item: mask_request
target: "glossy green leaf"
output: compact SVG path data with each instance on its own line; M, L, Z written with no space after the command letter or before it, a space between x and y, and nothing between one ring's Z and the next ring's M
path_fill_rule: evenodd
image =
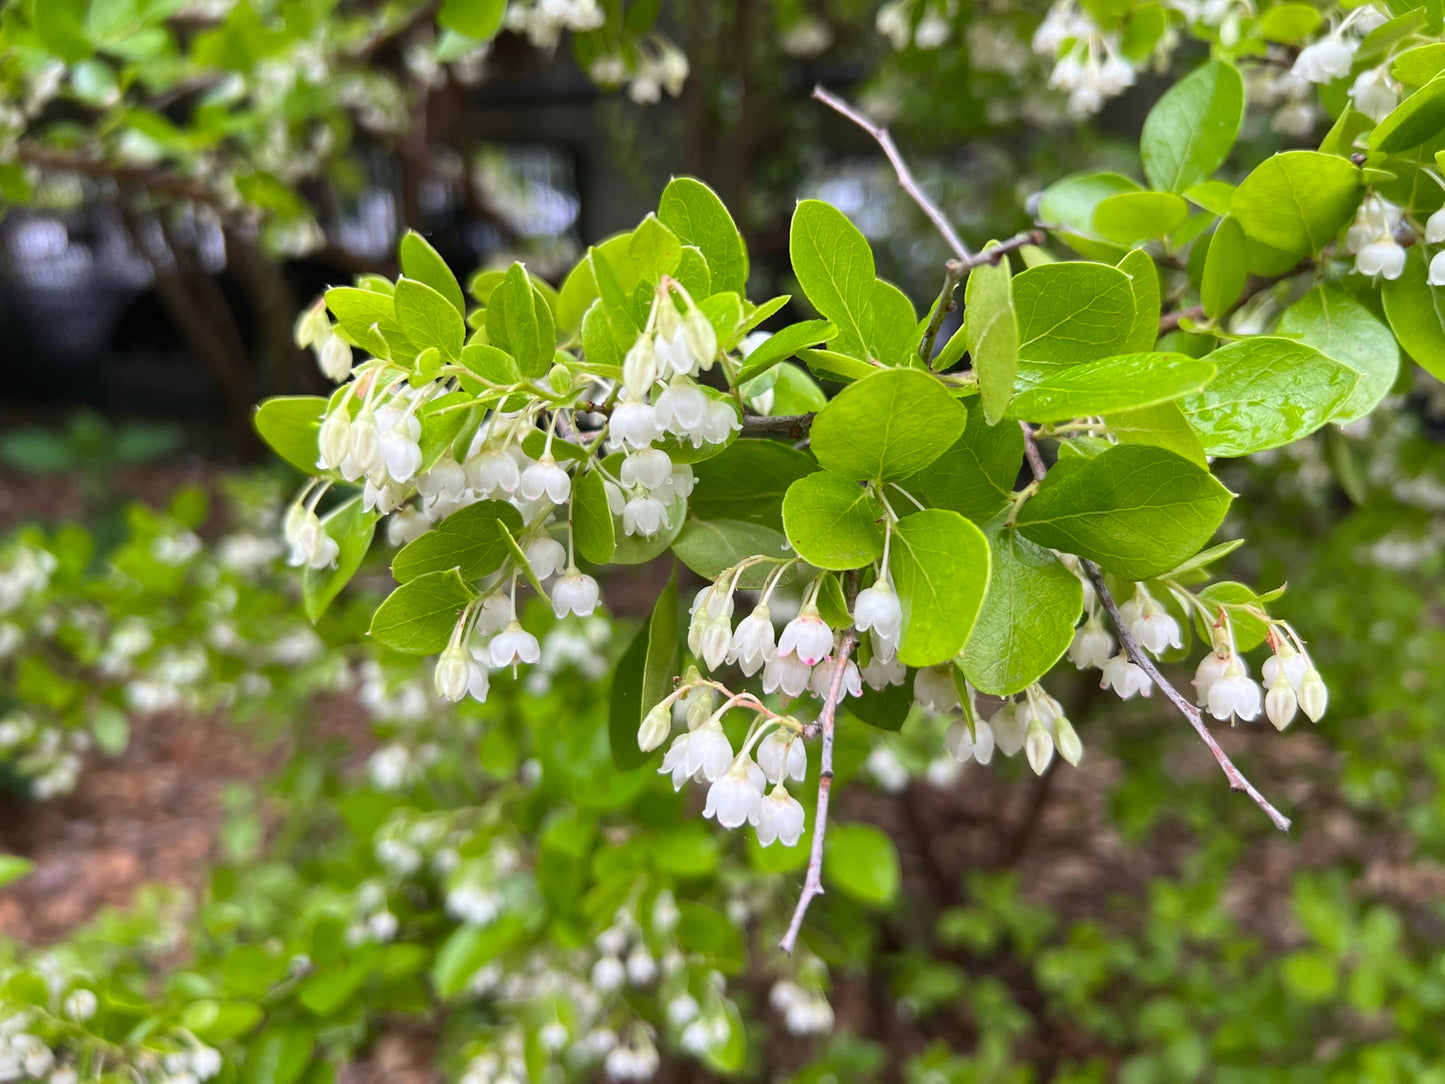
M1162 191L1179 192L1206 179L1225 162L1233 146L1245 113L1244 84L1239 72L1225 61L1211 61L1176 83L1160 97L1144 121L1140 145L1143 170L1152 187Z
M1445 380L1445 292L1431 287L1427 284L1428 266L1425 254L1418 245L1408 250L1404 271L1398 279L1384 282L1382 293L1385 311L1390 325L1404 350L1422 367L1438 379Z
M648 214L633 233L628 248L629 258L643 280L655 284L665 275L673 273L680 263L683 246L676 234L660 222L655 215Z
M1289 151L1269 157L1243 180L1231 198L1230 211L1248 237L1287 253L1303 255L1320 252L1351 219L1362 196L1360 170L1343 157L1310 151Z
M819 568L838 570L859 568L879 558L883 551L882 507L874 496L850 478L823 470L801 478L791 485L784 498L782 512L787 539L799 556Z
M475 503L459 510L441 521L436 527L413 540L400 550L393 561L392 572L397 582L404 583L428 574L458 568L465 580L477 579L500 568L512 551L506 536L508 531L520 531L522 527L521 515L513 506L504 502L487 500Z
M364 510L361 496L357 495L330 512L321 521L328 535L338 543L339 551L336 567L326 569L305 568L302 576L303 604L306 615L313 622L317 621L344 586L352 579L369 549L379 512Z
M965 286L965 310L962 334L971 358L971 368L977 373L984 416L989 425L995 424L1003 417L1013 392L1019 357L1019 324L1014 308L1010 265L1005 257L996 264L980 266L971 272Z
M1179 227L1188 216L1188 205L1182 197L1168 192L1130 192L1107 197L1096 206L1093 224L1095 232L1108 240L1124 245L1132 245L1139 242L1166 236Z
M1362 379L1329 420L1342 425L1363 417L1371 411L1389 391L1397 379L1400 361L1399 347L1389 327L1339 285L1326 283L1312 288L1282 315L1278 329L1280 334L1295 337L1360 373Z
M691 513L702 520L746 520L782 530L782 504L785 493L794 482L816 470L816 466L808 456L781 441L747 439L736 442L719 455L694 467L694 487L688 503Z
M1228 216L1221 220L1209 243L1200 288L1201 300L1206 316L1217 319L1227 313L1239 297L1248 278L1247 249L1244 231L1235 218Z
M605 564L611 560L616 548L615 528L602 477L597 470L580 471L575 480L571 514L577 551L584 559L595 564Z
M1438 138L1445 125L1445 74L1436 77L1406 98L1374 128L1369 137L1369 144L1372 149L1389 154L1398 154Z
M837 329L826 321L813 320L791 325L776 332L750 352L745 359L738 380L742 383L756 378L780 362L792 357L800 350L823 343L837 334Z
M399 256L403 274L430 287L445 298L465 317L466 303L460 286L444 259L421 235L410 229L403 237L399 246Z
M1057 422L1143 407L1176 399L1204 388L1215 373L1211 362L1176 353L1143 353L1117 356L1075 366L1051 367L1024 374L1032 382L1022 383L1008 412L1009 416L1041 423Z
M751 556L785 558L792 555L783 533L771 527L744 520L703 520L690 518L672 544L673 553L688 567L705 579L715 579L726 569ZM737 584L742 589L758 589L777 569L776 564L759 564L744 570Z
M269 398L258 407L254 419L255 430L281 458L307 475L316 473L319 453L318 440L322 417L327 407L327 400L316 395Z
M917 314L910 299L897 286L883 279L875 279L870 303L873 310L873 323L872 338L868 345L870 355L886 365L898 365L914 363L920 339Z
M652 754L642 752L637 743L638 730L645 715L670 692L680 664L679 617L677 574L675 568L666 587L659 596L648 620L617 665L609 698L609 735L613 763L619 770L629 771L647 763Z
M374 354L386 354L386 341L378 326L396 321L395 301L392 295L351 287L336 287L325 292L326 303L336 322L356 344Z
M944 389L939 380L922 371L901 369L878 372L845 388L816 415L811 430L811 448L821 466L830 471L856 479L901 478L920 471L940 455L959 437L967 419L966 409Z
M467 37L480 41L488 41L495 36L501 27L506 5L505 0L444 0L436 20L443 26Z
M550 310L545 300L535 289L522 263L513 263L503 281L492 291L486 311L487 335L493 345L512 354L523 376L538 377L543 375L551 368L556 346L555 329Z
M989 586L977 621L964 649L963 670L970 683L981 692L1002 696L1017 694L1047 673L1068 649L1082 607L1083 591L1079 578L1063 566L1052 553L1019 536L1015 530L997 526L987 533L991 556Z
M1171 452L1145 445L1112 445L1093 458L1070 461L1070 470L1052 469L1035 495L1023 505L1015 522L1022 536L1042 546L1092 559L1114 574L1137 582L1167 572L1200 549L1219 526L1231 500L1229 492L1208 471Z
M456 928L441 944L431 971L431 980L440 998L451 999L464 994L470 981L479 970L509 948L521 941L525 933L525 921L517 915L507 913L491 924L484 926L465 924Z
M1013 424L992 427L982 424L982 406L976 399L968 404L969 421L959 439L922 472L901 481L903 488L933 506L957 511L978 524L987 523L1007 507L1023 464L1024 441L1021 429Z
M747 251L742 238L729 212L711 188L694 178L679 177L673 179L664 190L659 203L658 218L685 243L696 246L706 260L713 289L745 294L749 268Z
M1165 402L1150 406L1106 415L1104 421L1114 439L1120 443L1146 444L1170 451L1203 467L1207 467L1207 459L1201 442L1177 402Z
M473 596L456 570L428 572L404 583L391 593L374 614L369 632L374 639L387 646L409 654L431 654L439 652L446 647L461 612Z
M901 865L891 836L871 825L842 823L830 825L824 840L823 870L825 882L846 896L870 906L883 907L892 904L897 897L901 882Z
M1134 301L1134 317L1122 353L1143 353L1153 351L1158 335L1158 323L1161 313L1161 290L1157 267L1151 257L1141 249L1130 250L1117 266L1129 279Z
M449 361L457 361L460 355L466 332L462 315L445 297L429 286L406 277L398 281L395 296L396 319L406 336L419 350L429 346L434 347Z
M1020 334L1020 361L1054 365L1072 365L1120 354L1131 335L1136 311L1130 277L1114 266L1090 262L1062 262L1029 268L1013 279L1013 293Z
M930 509L906 516L894 527L889 565L902 607L903 621L898 658L908 666L929 666L949 660L963 648L979 613L989 580L990 557L987 541L978 527L955 511Z
M866 239L841 211L822 201L804 200L798 203L791 224L789 249L793 271L807 298L822 316L839 328L839 343L843 352L865 352L873 339L873 313L872 300L875 277L873 253Z
M1233 342L1206 355L1217 366L1215 378L1203 392L1184 399L1180 405L1209 455L1241 456L1290 443L1320 428L1352 394L1360 378L1354 369L1305 344L1288 339L1260 336Z

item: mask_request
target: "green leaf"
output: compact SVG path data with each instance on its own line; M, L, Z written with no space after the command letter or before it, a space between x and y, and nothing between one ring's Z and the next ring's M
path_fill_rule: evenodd
M1101 240L1094 231L1094 211L1101 201L1114 195L1141 191L1140 185L1132 179L1117 173L1090 172L1070 175L1048 187L1041 198L1037 216L1039 221L1065 232L1065 239L1086 257L1117 259L1118 246Z
M29 873L35 864L29 860L15 855L0 854L0 886L8 885Z
M1203 467L1207 467L1207 459L1199 438L1187 420L1177 402L1167 402L1107 415L1103 420L1118 443L1146 444L1170 451Z
M1010 265L1006 257L995 264L978 267L971 272L965 285L965 309L962 333L971 357L972 368L977 373L984 414L989 425L995 425L1003 416L1013 392L1019 357L1019 325L1014 309Z
M258 407L254 420L256 431L280 457L307 475L316 473L319 451L318 443L321 420L327 406L327 400L316 395L269 398Z
M505 0L444 0L436 20L443 26L467 37L480 41L490 41L500 29L506 6Z
M1403 273L1398 279L1384 282L1382 294L1386 316L1401 346L1419 365L1438 379L1445 380L1445 291L1434 289L1427 284L1427 260L1420 246L1412 246L1408 251Z
M1360 170L1344 158L1311 151L1287 151L1265 160L1242 181L1231 199L1230 210L1248 237L1280 250L1297 255L1314 254L1322 250L1351 219L1362 196Z
M1234 217L1226 216L1220 222L1210 240L1204 264L1200 293L1205 314L1212 319L1217 319L1226 313L1240 296L1248 277L1247 245L1243 229Z
M508 387L521 383L523 375L512 355L494 345L478 343L465 345L461 353L460 363L479 377L488 386Z
M425 284L403 277L398 281L395 296L396 319L409 340L420 350L430 346L435 347L449 362L459 359L466 332L465 324L461 314L444 296Z
M1394 59L1391 65L1391 75L1401 83L1411 86L1423 86L1445 70L1445 42L1436 42L1418 46L1403 52Z
M868 490L848 478L824 470L799 479L790 486L784 499L782 511L787 538L800 557L819 568L838 570L859 568L879 558L883 551L882 506Z
M1036 544L1091 559L1115 574L1135 582L1165 573L1195 553L1217 529L1231 500L1229 492L1208 471L1171 452L1145 445L1116 445L1091 458L1070 461L1067 471L1057 466L1046 476L1037 493L1022 506L1016 521L1020 533Z
M908 666L929 666L949 660L964 647L980 610L989 580L990 558L987 541L979 528L956 512L931 508L905 517L894 527L889 565L902 607L903 621L898 658Z
M642 752L637 743L638 730L647 713L669 693L680 662L679 617L677 575L675 567L666 587L657 599L647 624L640 630L615 670L609 701L609 735L613 763L619 770L629 771L647 763L652 754Z
M1372 130L1369 139L1370 149L1389 154L1398 154L1437 138L1445 126L1445 74L1436 77L1405 99Z
M1156 103L1144 121L1140 149L1145 174L1153 188L1177 193L1208 178L1222 165L1232 149L1245 113L1244 84L1239 72L1225 61L1211 61L1176 83Z
M1390 328L1339 285L1327 283L1312 288L1282 315L1278 329L1280 334L1296 337L1335 360L1351 367L1362 375L1359 383L1329 420L1342 425L1366 416L1390 390L1398 376L1401 353ZM1434 291L1426 290L1426 295L1433 297Z
M503 281L492 292L486 311L487 334L492 344L512 354L522 374L529 377L541 377L551 368L556 348L555 330L550 309L541 295L536 289L522 264L513 263Z
M787 541L783 534L774 528L743 520L701 520L690 517L672 545L673 552L684 564L705 579L714 580L726 569L749 557L757 555L779 558L788 556ZM776 564L759 564L744 570L737 584L741 589L758 589L777 569Z
M263 1017L262 1009L254 1003L235 1001L219 1001L211 999L200 999L189 1004L181 1014L181 1024L204 1042L219 1043L236 1038L251 1030Z
M361 495L357 495L331 511L321 521L328 535L339 544L339 552L336 567L328 569L305 568L302 575L303 604L306 615L313 623L317 621L346 584L352 579L369 549L379 512L364 510Z
M1176 399L1204 388L1215 372L1212 362L1176 353L1143 353L1123 355L1069 367L1050 367L1023 374L1029 383L1022 381L1007 415L1040 423L1058 422L1147 406Z
M1184 399L1180 405L1209 455L1241 456L1290 443L1318 429L1351 396L1361 377L1355 370L1302 343L1283 338L1260 336L1229 343L1206 356L1216 367L1216 377L1203 392Z
M770 414L777 416L798 415L817 412L827 404L827 397L817 382L802 368L791 362L780 362L767 375L776 374L772 388L773 400Z
M683 245L675 233L660 222L655 215L649 213L633 233L628 248L629 258L639 273L642 281L656 285L664 275L669 275L676 271L681 259Z
M880 368L877 364L861 360L855 357L832 350L814 349L800 349L797 354L813 372L824 378L845 382L860 380L879 372Z
M441 652L447 645L460 614L473 595L456 570L428 572L398 586L374 613L369 634L379 642L404 653L425 655Z
M431 980L440 998L451 999L464 994L471 979L484 966L521 941L526 931L524 919L515 914L507 914L487 926L463 925L454 930L439 947L431 972Z
M125 712L108 704L102 703L90 710L89 727L97 747L106 755L115 756L123 752L129 744L130 732L128 718ZM0 878L1 885L4 878Z
M691 177L673 178L664 190L659 203L658 219L684 242L697 247L706 260L714 290L745 294L748 276L748 256L742 237L724 204L706 184Z
M1257 27L1259 34L1267 41L1288 45L1301 43L1313 35L1320 25L1323 17L1318 9L1309 4L1295 2L1276 3L1261 14Z
M900 478L918 472L942 454L959 437L967 419L966 409L944 389L939 380L922 371L898 369L878 372L845 388L816 415L811 430L811 448L820 465L836 473L859 479Z
M895 285L881 278L875 279L870 302L873 312L873 325L872 338L868 345L870 355L888 365L904 365L914 362L921 335L917 314L910 299Z
M822 316L839 328L839 342L843 352L865 353L873 338L873 296L875 273L873 254L866 239L841 211L820 200L803 200L797 204L790 230L790 256L794 273L808 299Z
M1152 258L1144 250L1136 249L1130 251L1116 266L1129 277L1134 301L1134 316L1129 335L1122 349L1122 353L1146 353L1154 349L1158 335L1158 323L1161 312L1161 290L1157 268Z
M987 533L991 556L989 584L979 617L964 649L963 666L966 677L981 692L1000 696L1015 695L1047 673L1064 654L1072 640L1083 601L1082 583L1050 552L1028 541L1011 528L997 527Z
M616 548L615 530L603 480L599 472L590 470L579 473L574 484L572 516L577 551L586 560L595 564L605 564L611 560Z
M392 295L351 287L338 287L327 290L325 297L327 306L338 324L357 344L375 355L386 356L387 342L378 327L396 322L395 302Z
M1229 213L1229 206L1235 189L1234 185L1218 180L1208 180L1189 186L1183 194L1198 206L1218 217L1223 217Z
M981 424L982 405L974 399L967 406L969 421L959 439L923 471L902 481L903 488L934 506L953 510L980 524L987 523L1008 507L1023 463L1024 439L1020 427L1011 424L993 427Z
M911 692L904 686L890 685L881 690L875 690L865 684L862 696L855 698L847 698L845 710L876 729L892 732L899 731L908 718L914 704Z
M782 530L782 505L785 493L796 480L815 471L817 467L808 456L784 442L758 439L743 439L735 442L719 455L694 467L694 487L689 499L690 513L703 520L745 520Z
M450 302L463 317L466 313L466 304L460 285L444 259L420 234L410 229L403 237L399 246L399 256L403 274L430 287Z
M624 356L634 343L641 330L634 313L629 292L618 275L617 264L626 259L626 252L604 251L609 245L589 249L589 258L604 313L619 355ZM564 301L567 287L564 283Z
M1107 239L1123 245L1132 245L1139 242L1168 235L1181 225L1189 215L1188 205L1182 197L1169 192L1129 192L1108 197L1100 201L1095 210L1093 224L1095 232Z
M520 531L522 527L521 515L513 506L503 501L480 501L459 510L440 522L436 527L413 540L399 551L393 561L392 570L394 578L400 583L406 583L426 575L458 568L463 579L472 580L486 575L501 567L511 553L510 532Z
M872 825L843 823L830 825L824 841L824 871L826 879L843 894L861 903L875 907L885 907L896 901L901 881L901 865L891 836Z
M245 1081L249 1084L294 1084L311 1063L315 1042L314 1034L305 1027L280 1025L272 1023L247 1052Z
M1013 279L1013 293L1020 334L1020 360L1045 364L1071 365L1118 355L1131 335L1136 311L1131 278L1116 267L1094 262L1061 262L1028 268Z

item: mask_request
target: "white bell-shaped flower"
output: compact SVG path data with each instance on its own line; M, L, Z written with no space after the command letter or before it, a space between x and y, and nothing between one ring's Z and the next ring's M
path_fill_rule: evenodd
M861 631L873 631L876 638L896 643L901 629L902 613L901 605L892 585L886 577L882 577L873 585L860 591L855 600L853 614L856 626Z
M1262 664L1262 674L1265 685L1272 688L1282 676L1297 692L1301 686L1305 673L1309 667L1309 660L1287 641L1282 639L1276 651Z
M658 704L652 708L644 718L637 736L639 749L644 752L650 752L661 745L672 731L672 716L670 710Z
M779 726L769 732L759 743L756 753L756 761L769 782L782 783L791 778L800 782L806 778L807 758L803 738Z
M741 621L733 633L726 661L737 664L747 676L754 676L775 652L774 629L768 607L765 603L759 603L750 614Z
M544 497L555 505L562 505L567 501L571 491L571 480L566 470L559 466L551 455L545 453L541 458L521 472L519 490L524 499L536 501Z
M376 510L383 514L388 514L400 508L406 501L408 494L407 486L388 480L379 484L370 477L366 477L363 486L362 503L364 511Z
M803 807L780 782L760 801L756 818L756 831L759 844L765 848L776 841L788 848L796 845L804 831L805 813Z
M1016 702L1008 702L990 717L988 723L992 732L996 749L1008 758L1016 755L1023 747L1030 719L1025 709L1026 705Z
M465 468L455 459L448 455L441 458L416 479L417 490L425 499L434 500L459 501L468 489L468 480Z
M1212 651L1201 660L1196 670L1192 683L1195 689L1195 704L1200 707L1207 707L1209 690L1215 682L1222 678L1231 658L1230 654L1221 655ZM1265 663L1267 679L1269 675L1270 660Z
M1299 690L1299 707L1312 722L1318 722L1325 712L1328 704L1328 690L1319 672L1311 666L1303 676Z
M1430 214L1425 226L1425 241L1430 244L1438 244L1445 243L1445 205Z
M1428 266L1427 285L1434 287L1445 286L1445 248L1433 256Z
M666 379L674 375L688 376L694 373L697 367L696 360L691 352L688 340L680 320L669 334L665 335L660 331L654 339L654 361L657 373L661 378Z
M1393 280L1398 279L1403 272L1406 256L1405 249L1390 237L1383 237L1364 246L1356 255L1354 270L1359 274Z
M639 336L624 358L623 367L623 389L629 398L640 401L648 392L658 377L658 369L651 337L645 334Z
M1042 775L1052 761L1055 751L1053 736L1040 714L1034 712L1027 726L1024 744L1025 754L1031 768L1037 775Z
M861 672L863 680L872 688L879 691L893 685L901 685L906 681L907 668L895 655L887 657L876 652Z
M734 760L733 751L719 719L715 715L709 717L701 726L690 732L687 754L687 776L699 776L712 782L726 773Z
M779 655L792 655L810 666L815 665L832 651L834 640L833 631L821 617L818 610L810 602L784 628L778 642L777 648Z
M949 753L961 764L973 759L983 766L989 764L995 751L995 736L991 723L984 720L977 720L971 732L966 719L956 719L945 732L944 743Z
M1298 54L1290 73L1309 82L1320 84L1328 83L1348 75L1353 62L1354 43L1335 33L1306 47Z
M510 496L518 491L520 484L520 471L514 458L506 452L497 448L485 448L477 454L469 458L465 466L469 483L474 490L483 497Z
M702 633L701 639L702 657L709 670L715 670L724 664L728 657L732 646L732 630L729 619L723 617L710 619Z
M640 490L625 504L622 515L624 534L651 537L657 534L665 527L671 527L665 504Z
M387 407L375 412L379 432L380 458L393 482L403 484L410 482L422 465L422 454L419 443L421 428L419 419L412 413Z
M834 658L826 658L815 666L810 677L810 690L821 699L826 699L832 690L833 682L838 670L838 661ZM861 697L863 690L861 676L854 660L849 659L844 663L840 686L842 696Z
M524 551L527 561L534 575L540 580L548 579L563 569L567 563L567 549L558 541L545 532L528 541Z
M653 408L637 399L626 398L614 408L610 418L610 432L615 446L620 446L636 450L648 447L658 438L660 432Z
M1210 685L1208 696L1208 710L1215 719L1223 721L1235 716L1244 721L1250 721L1257 717L1261 710L1262 688L1248 676L1242 660L1237 656L1232 656L1227 664L1221 677Z
M1134 595L1120 607L1120 614L1136 641L1148 651L1157 657L1170 647L1182 648L1181 631L1177 621L1169 615L1151 594L1140 583Z
M647 448L629 454L622 463L620 474L623 484L630 487L641 487L651 490L656 490L671 483L674 464L665 451L657 448Z
M700 430L707 420L709 401L708 397L696 383L686 378L675 378L655 399L653 409L656 426L681 438L685 438Z
M676 737L665 755L659 770L659 774L670 775L675 791L680 790L692 774L688 770L688 762L691 746L692 732L685 732Z
M479 702L485 702L489 693L490 677L487 655L483 647L472 647L470 651L471 661L469 672L467 692L475 700Z
M767 660L763 670L762 682L764 691L768 693L779 692L788 697L795 697L800 695L807 689L812 670L811 665L794 655L777 653Z
M1361 72L1354 82L1350 93L1356 109L1378 123L1391 113L1399 103L1399 92L1389 79L1385 64Z
M318 436L318 448L319 452L317 468L321 470L335 470L340 468L350 451L351 418L344 406L339 406L328 413L320 428Z
M387 539L390 546L401 547L419 537L431 528L431 521L425 513L412 508L402 507L392 514L387 523Z
M1067 652L1070 660L1079 669L1102 669L1116 649L1113 638L1092 613L1076 631Z
M721 826L732 829L757 820L763 796L764 778L760 769L745 753L735 759L728 770L714 779L709 789L703 813L704 817L715 818Z
M1152 687L1149 677L1142 668L1130 661L1125 653L1121 651L1109 659L1102 669L1100 688L1110 688L1123 699L1129 699L1137 694L1147 697L1151 695Z
M465 648L458 646L452 646L443 651L436 664L434 671L434 684L437 694L444 699L453 702L458 702L466 696L470 680L471 656Z
M319 570L335 566L339 555L339 545L327 532L322 522L312 510L304 509L302 516L295 526L289 563L293 566L304 566Z
M540 660L540 646L535 636L524 629L517 620L511 620L504 629L491 639L488 645L488 655L492 668L500 669L521 663L534 664Z
M945 665L922 668L917 671L914 679L913 690L915 701L921 705L943 714L960 706L958 691L955 684L952 664Z
M704 444L719 444L727 441L733 432L741 429L741 423L733 406L726 402L711 398L707 400L705 415L702 424L689 434L689 438L694 447L700 447Z
M571 613L581 617L588 617L594 612L600 597L599 585L594 578L572 567L552 585L551 599L554 612L559 619Z
M364 406L352 421L350 428L350 448L340 467L341 471L348 481L353 481L365 474L369 474L381 458L380 433L375 412L368 406Z
M1283 731L1293 720L1297 712L1298 698L1294 688L1287 678L1281 675L1270 685L1265 698L1265 715L1277 730Z
M488 637L501 631L514 620L515 615L511 600L507 593L501 590L497 590L483 598L475 624L475 630L479 636Z

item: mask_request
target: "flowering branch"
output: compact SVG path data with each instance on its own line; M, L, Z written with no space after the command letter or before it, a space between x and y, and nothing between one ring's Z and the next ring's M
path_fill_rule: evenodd
M1291 820L1274 807L1243 775L1211 734L1200 713L1161 673L1151 658L1143 651L1132 633L1108 587L1102 570L1090 560L1080 558L1080 562L1113 624L1123 649L1130 661L1140 667L1189 722L1216 760L1229 782L1230 790L1244 792L1269 818L1280 831L1289 831ZM1032 433L1026 423L1020 423L1024 433L1026 458L1037 482L1042 480L1047 471Z
M856 109L817 84L812 96L868 133L879 145L893 166L900 186L929 219L943 237L958 260L965 261L970 258L970 253L939 208L922 192L893 141L887 129L876 124Z
M804 885L787 930L779 942L779 949L791 955L807 911L813 899L824 892L821 879L830 790L833 777L832 760L835 718L838 705L843 695L843 682L848 660L858 641L856 630L850 628L843 636L835 657L836 663L828 691L818 718L818 723L822 736L819 783L812 844Z

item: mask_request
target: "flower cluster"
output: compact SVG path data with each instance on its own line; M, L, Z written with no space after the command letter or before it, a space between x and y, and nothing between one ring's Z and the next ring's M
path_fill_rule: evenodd
M1401 226L1402 215L1399 207L1377 195L1372 194L1362 202L1354 221L1346 232L1345 251L1355 256L1355 273L1390 280L1398 279L1404 270L1406 251L1395 237Z
M529 42L537 48L550 50L556 47L564 31L580 32L598 29L606 24L606 12L597 0L512 0L507 5L504 25L509 30L526 36Z
M1199 664L1193 682L1196 692L1196 703L1220 721L1235 718L1250 722L1259 715L1262 706L1267 719L1280 731L1288 726L1300 710L1315 723L1324 715L1328 701L1327 688L1300 640L1287 624L1279 623L1271 627L1267 641L1273 653L1262 666L1263 688L1249 676L1247 665L1235 649L1232 635L1225 629L1216 630L1214 649Z
M1325 84L1348 75L1353 65L1354 56L1365 36L1386 21L1386 17L1368 3L1355 8L1324 37L1301 50L1291 70L1294 75L1312 83ZM1358 104L1361 91L1361 83L1358 79L1352 91Z
M674 99L680 95L690 70L686 54L672 42L661 35L653 34L646 38L630 41L612 51L606 52L593 59L588 68L589 74L594 81L604 86L619 86L626 82L628 97L639 106L659 103L664 91Z
M1087 116L1097 112L1108 98L1116 96L1135 83L1136 67L1123 55L1119 32L1105 33L1087 12L1078 7L1073 0L1062 0L1051 8L1035 33L1032 42L1034 52L1042 56L1057 58L1048 85L1068 93L1068 111L1075 116Z
M890 0L879 9L875 18L875 29L899 52L911 44L921 50L934 50L945 44L952 32L953 23L958 11L958 0Z

